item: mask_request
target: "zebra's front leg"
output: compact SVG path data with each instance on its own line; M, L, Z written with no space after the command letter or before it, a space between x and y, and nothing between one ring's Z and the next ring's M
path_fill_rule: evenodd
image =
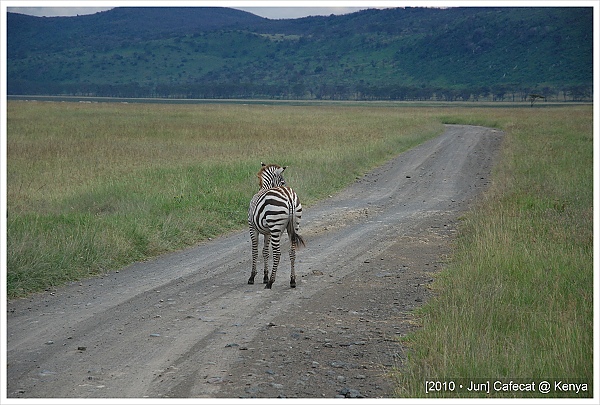
M270 240L270 235L266 234L264 236L264 245L262 253L263 253L264 265L264 272L263 283L266 284L269 282L268 263L269 256Z
M265 288L270 289L275 281L277 269L280 259L281 252L280 251L280 234L272 234L271 237L271 243L273 259L273 266L272 270L271 275L266 284Z
M251 239L252 247L252 262L251 275L248 280L248 284L254 284L254 279L257 273L256 268L257 261L258 257L258 250L259 236L258 232L251 227L250 230Z
M290 248L289 252L291 268L291 272L290 285L291 289L296 287L296 282L295 269L294 264L295 266L295 249L296 247L294 242L292 242Z

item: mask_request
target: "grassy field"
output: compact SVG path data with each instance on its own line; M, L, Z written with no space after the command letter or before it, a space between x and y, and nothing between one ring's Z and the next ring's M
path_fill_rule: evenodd
M591 106L544 108L393 107L337 106L183 105L48 103L8 102L8 158L7 291L12 298L126 265L131 262L187 246L234 229L246 228L246 205L258 186L255 176L261 161L288 165L287 178L307 206L339 189L376 164L441 132L443 123L475 124L501 128L507 132L490 189L463 218L451 261L432 286L436 296L414 315L422 329L402 340L410 349L408 365L397 373L399 397L470 396L463 392L425 393L425 380L475 379L558 379L588 383L588 392L574 396L591 396L593 369L593 111ZM511 392L491 396L528 396Z
M9 102L7 114L7 190L8 194L7 253L7 290L10 297L20 296L94 274L116 269L132 262L191 245L231 230L245 228L249 201L258 188L257 172L262 162L288 165L287 180L297 191L303 203L307 205L344 187L362 173L388 158L442 131L442 125L427 112L413 109L368 108L364 107L225 105L168 105L146 104Z
M562 397L592 397L593 387L593 112L591 107L561 109L505 110L458 110L442 117L445 122L482 124L500 127L507 132L499 162L494 172L493 184L478 205L464 217L452 260L432 286L437 295L416 316L423 328L403 340L411 349L408 367L398 373L398 395L404 397ZM545 395L535 392L498 392L473 394L459 389L459 382L466 386L470 379L530 382L542 380L587 383L589 391L578 394L555 392L553 382L551 394ZM426 380L443 382L456 381L456 392L425 392Z

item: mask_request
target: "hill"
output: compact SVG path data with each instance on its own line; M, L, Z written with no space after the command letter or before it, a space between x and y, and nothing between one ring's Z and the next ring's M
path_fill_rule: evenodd
M190 35L206 31L229 28L234 29L242 29L267 19L239 10L213 7L193 8L153 7L141 7L139 8L116 8L95 14L72 17L35 17L13 13L7 13L7 25L9 36L15 40L8 48L9 57L22 55L22 52L62 51L66 48L81 48L88 51L96 51L108 47L119 46L124 41L132 41L137 44L161 38Z
M363 11L341 16L311 17L288 20L270 20L242 11L226 8L135 7L114 9L88 16L41 18L11 13L7 14L8 94L61 94L142 97L187 97L191 98L252 97L336 99L462 99L524 97L533 92L556 98L560 94L571 99L591 97L593 65L593 9L572 7L500 8L403 8Z

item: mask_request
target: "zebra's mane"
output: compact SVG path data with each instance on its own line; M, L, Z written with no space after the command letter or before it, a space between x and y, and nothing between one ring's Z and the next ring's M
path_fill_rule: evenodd
M283 181L283 177L281 174L286 167L282 167L276 164L271 164L267 165L261 162L262 167L261 168L257 175L259 179L260 189L262 189L266 185L263 181L267 180L272 183L274 176L279 176ZM279 169L283 169L278 173L278 169ZM271 188L273 185L271 184Z

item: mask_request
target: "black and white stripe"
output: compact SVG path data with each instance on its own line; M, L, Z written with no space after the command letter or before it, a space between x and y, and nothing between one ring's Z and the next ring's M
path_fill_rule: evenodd
M290 240L290 251L291 271L290 286L296 288L294 262L295 264L295 249L300 244L304 245L304 241L298 233L302 211L302 207L297 195L291 188L287 187L282 174L286 167L261 163L262 167L258 174L260 181L260 190L252 199L249 207L248 218L249 227L252 244L252 272L247 284L254 284L258 254L259 234L264 235L263 257L264 261L264 277L262 281L266 284L265 288L271 288L275 280L277 268L280 260L280 243L282 234L287 230ZM273 252L273 266L270 278L268 272L269 245Z

